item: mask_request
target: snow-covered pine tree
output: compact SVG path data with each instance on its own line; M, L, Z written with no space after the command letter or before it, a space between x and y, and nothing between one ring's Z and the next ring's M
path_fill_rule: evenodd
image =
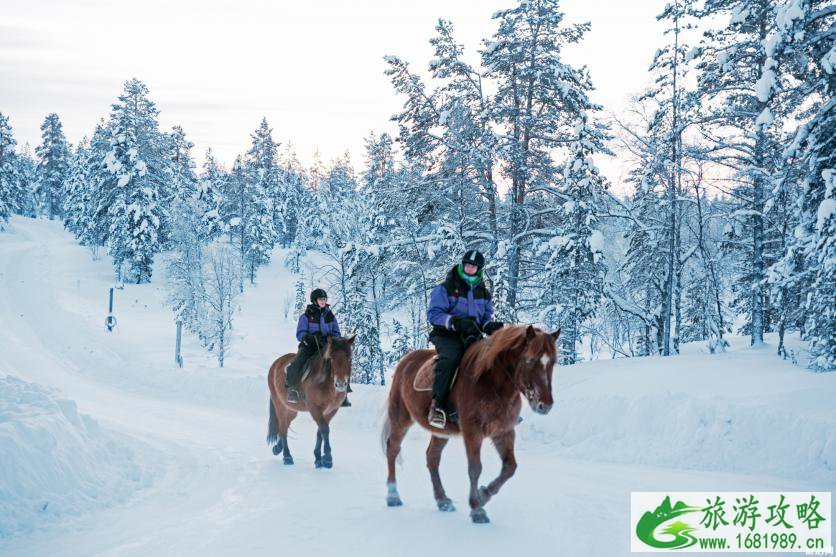
M76 148L70 160L69 169L65 185L65 195L63 201L63 215L65 228L74 234L76 238L80 238L85 228L84 217L86 207L91 203L88 173L89 146L86 138L83 138Z
M527 201L534 192L555 193L553 186L561 177L552 152L579 138L575 130L586 114L600 108L589 101L588 94L593 88L586 68L576 68L562 61L561 52L565 45L579 43L590 27L589 23L565 25L557 0L522 0L514 8L498 11L493 17L498 23L498 30L482 52L482 63L497 88L492 108L493 124L500 139L498 146L503 172L510 184L508 196L507 302L512 312L516 310L521 298L527 253L538 233L526 229L533 216ZM557 207L548 209L556 213L560 211L558 202Z
M214 157L212 150L208 149L206 155L202 174L198 182L197 205L201 220L200 224L201 236L204 240L210 242L218 238L223 234L224 226L221 218L226 176Z
M301 278L296 280L295 286L294 319L305 312L308 300L304 281Z
M248 166L244 159L238 156L230 173L225 182L221 218L230 236L230 240L238 253L241 268L240 279L248 275L254 283L255 272L260 265L268 262L274 239L272 201L269 195L264 190L257 177L251 175L248 171ZM243 292L243 281L239 286Z
M38 174L37 163L32 154L29 144L25 143L20 151L17 155L17 173L19 177L17 192L13 197L13 203L15 206L15 212L24 216L32 218L37 217L39 212L36 194L36 190L38 179Z
M118 193L115 187L116 182L107 164L107 157L111 150L111 134L105 122L100 122L96 127L89 145L87 162L85 166L86 180L86 186L90 202L83 206L80 220L77 224L78 230L78 238L81 244L90 247L94 257L98 257L98 248L106 245L109 233L110 223L109 207L115 202L115 197Z
M582 338L583 326L595 313L602 296L605 270L603 263L603 236L598 228L594 208L602 200L605 182L591 159L592 153L601 151L605 136L602 130L587 123L584 114L575 131L576 136L571 146L572 156L566 161L559 190L565 199L554 236L545 242L540 256L548 260L544 268L542 320L546 323L560 326L562 333L560 337L560 363L565 365L579 362L578 345Z
M8 222L10 215L18 209L17 197L21 186L21 181L19 161L15 151L16 141L13 136L12 129L6 116L0 113L0 230Z
M276 229L281 229L283 214L281 210L284 199L283 182L280 181L280 170L278 162L278 154L279 144L273 141L272 131L267 121L264 117L259 126L251 135L251 147L245 156L247 174L252 182L252 187L259 192L269 198L272 222L270 228L272 235ZM275 237L271 237L269 242L270 248L275 242Z
M35 150L38 157L38 168L39 172L37 193L43 209L49 219L60 218L63 210L64 186L68 172L71 153L69 146L64 135L61 122L57 114L49 113L41 126L42 142Z
M251 198L252 202L252 210L245 224L245 229L244 233L248 242L245 255L246 269L251 284L254 284L256 270L261 266L269 263L272 249L274 244L275 235L273 226L274 222L271 199L256 181L251 184L253 190Z
M299 209L298 223L295 240L295 245L303 252L310 249L323 249L327 241L327 237L331 234L327 191L323 186L322 180L317 178L316 172L312 177L309 189L306 192Z
M283 156L279 176L280 189L282 193L277 205L274 206L279 224L276 228L277 240L284 248L294 245L301 208L301 201L304 195L306 179L304 169L298 160L291 144L288 143Z
M417 284L415 274L407 274L411 282L403 288L416 298L409 301L412 306L426 304L424 293L431 285L427 279L445 274L451 260L459 257L465 246L479 248L486 253L489 265L497 267L495 253L499 244L499 203L494 177L496 143L491 97L482 87L487 81L483 69L474 67L463 60L464 48L454 40L452 23L440 19L436 26L436 35L430 40L435 52L428 68L436 86L432 91L425 88L421 78L412 72L403 60L387 55L387 72L396 91L405 97L404 110L392 118L400 124L400 141L409 164L395 172L382 199L390 205L384 213L396 226L390 230L399 237L399 252L410 251L409 259L420 264L422 284ZM376 138L371 137L367 145L370 160L392 149L386 143L388 137L380 136L378 155L371 151ZM390 258L393 264L401 258Z
M683 257L682 232L685 210L691 205L682 202L685 194L683 186L684 158L683 135L694 121L694 95L689 95L684 85L687 75L688 47L681 38L683 30L690 27L688 20L693 11L693 0L675 0L666 6L656 19L666 21L668 26L663 34L670 36L669 43L657 51L649 70L655 79L650 88L642 95L641 100L654 102L654 112L648 126L648 135L654 138L652 149L661 158L656 181L663 194L659 208L666 222L660 234L654 234L664 238L664 250L666 254L664 262L664 290L661 302L662 329L661 334L661 354L666 355L678 352L679 336L681 321L681 298L684 264Z
M784 106L780 102L778 77L774 67L767 67L769 38L776 31L776 3L762 0L706 0L698 14L702 21L729 21L723 28L705 30L705 37L696 54L699 92L702 97L702 133L714 145L709 160L734 176L735 184L730 192L735 202L725 246L740 256L735 284L736 308L748 318L743 330L751 335L751 344L762 344L764 333L771 327L766 270L769 263L770 225L765 219L764 212L772 190L770 186L780 159L779 139L776 135Z
M222 204L221 219L228 234L230 242L238 254L240 269L239 277L243 280L247 251L249 243L246 234L246 224L250 218L252 208L250 202L247 178L242 158L239 154L234 162L231 170L224 183L224 189L222 197ZM238 287L243 291L243 281Z
M393 337L392 345L390 350L386 352L386 363L390 368L395 366L406 353L412 349L411 334L409 330L397 319L393 319L391 337Z
M370 251L359 245L353 245L346 249L347 261L346 286L341 313L346 316L344 328L357 336L353 351L352 364L353 370L352 381L367 384L385 384L385 355L381 347L379 313L375 310L374 303L369 298L372 286L368 277L369 268L375 264L374 250Z
M828 0L786 0L778 3L775 34L769 37L763 74L774 71L776 75L771 84L784 90L794 100L795 116L802 122L789 146L784 150L783 159L796 171L785 173L779 185L793 188L800 181L801 191L793 211L797 224L788 242L786 253L770 273L779 287L795 293L801 301L798 318L803 337L810 342L810 367L819 371L836 370L836 9Z
M156 105L148 98L148 86L136 79L126 81L124 91L112 108L109 125L111 148L105 159L107 170L112 174L113 202L107 209L109 219L108 238L109 253L113 256L119 279L127 278L120 275L123 264L128 264L128 278L134 280L137 284L150 281L154 256L162 247L160 241L164 210L159 203L159 196L166 178L168 163L164 158L163 140L158 130Z
M175 199L184 200L196 198L198 193L197 180L195 174L195 164L191 154L194 144L188 140L181 126L175 125L167 136L166 153L170 160L171 165L170 169L171 185Z

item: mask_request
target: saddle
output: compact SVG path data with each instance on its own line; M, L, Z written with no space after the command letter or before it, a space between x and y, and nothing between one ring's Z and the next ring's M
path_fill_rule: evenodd
M432 387L434 376L434 372L435 364L438 359L437 355L423 364L417 372L413 382L413 390L420 392L425 392L432 391ZM450 388L451 391L456 382L459 370L458 367L454 373Z

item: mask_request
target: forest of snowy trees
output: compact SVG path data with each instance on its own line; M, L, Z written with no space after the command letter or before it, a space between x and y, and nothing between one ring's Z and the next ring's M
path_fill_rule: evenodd
M431 40L435 53L430 61L409 61L386 55L386 73L404 108L393 117L399 134L370 133L361 169L346 158L304 168L289 145L277 143L266 119L251 134L251 147L227 167L207 151L199 168L184 129L160 130L157 108L145 83L128 80L109 113L78 145L69 146L57 113L45 117L41 143L33 151L17 146L8 117L0 113L0 227L12 213L58 220L95 254L109 253L119 282L150 282L155 259L164 256L171 304L176 316L223 362L238 296L269 261L274 247L289 248L285 265L298 274L300 256L317 251L343 330L358 334L355 381L382 382L385 369L407 350L425 345L428 293L467 248L484 252L498 319L561 328L561 364L572 364L585 358L676 354L682 342L706 341L712 351L723 351L727 334L746 334L756 346L771 331L779 334L778 354L788 358L784 335L797 332L810 345L809 367L822 372L836 369L836 7L828 0L675 0L659 15L667 30L650 65L649 88L637 94L630 114L611 119L590 99L594 86L586 67L569 64L561 54L565 46L582 43L590 24L568 24L556 0L525 0L495 14L496 33L478 46L478 64L470 64L450 22L439 20ZM612 187L593 161L615 153L631 162L628 183ZM301 274L294 295L300 307L310 287ZM416 72L410 62L428 66ZM381 343L382 330L393 342Z

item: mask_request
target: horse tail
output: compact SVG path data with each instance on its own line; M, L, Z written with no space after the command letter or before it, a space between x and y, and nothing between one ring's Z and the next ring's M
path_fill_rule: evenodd
M268 430L266 441L269 445L274 445L279 441L278 422L275 408L271 397L268 401L269 405Z
M391 421L387 411L387 415L385 419L382 427L380 440L381 444L381 448L385 457L387 455L388 441L391 431Z

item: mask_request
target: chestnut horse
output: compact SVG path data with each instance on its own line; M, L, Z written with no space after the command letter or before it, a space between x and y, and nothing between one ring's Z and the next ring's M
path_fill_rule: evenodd
M330 442L330 423L346 396L351 370L352 347L355 337L345 338L335 338L329 336L323 353L310 358L308 366L309 370L298 388L301 400L295 403L288 402L285 384L287 367L296 355L292 353L283 355L271 365L268 375L268 385L270 390L269 415L267 441L272 447L273 454L277 455L282 451L284 464L289 465L293 464L293 458L288 448L287 434L290 424L299 412L308 411L318 426L314 455L316 468L331 468L333 464ZM324 455L320 452L324 441Z
M514 326L501 329L486 339L475 342L465 353L459 366L458 373L449 398L458 410L459 425L448 423L444 431L430 427L427 418L432 394L426 390L417 390L414 382L420 369L435 364L435 351L426 349L413 351L404 356L396 367L390 390L387 415L382 434L382 442L388 461L387 506L403 505L396 487L395 464L405 434L414 421L433 434L426 452L426 457L437 505L442 512L455 510L442 485L439 474L441 454L450 436L461 434L465 445L470 483L469 501L472 521L476 523L490 522L483 507L514 474L516 467L514 448L516 426L521 408L520 393L527 399L532 410L539 414L547 414L553 406L552 377L557 354L555 342L561 332L547 333L532 326ZM485 487L477 487L481 470L481 445L486 438L491 439L503 461L500 475Z

